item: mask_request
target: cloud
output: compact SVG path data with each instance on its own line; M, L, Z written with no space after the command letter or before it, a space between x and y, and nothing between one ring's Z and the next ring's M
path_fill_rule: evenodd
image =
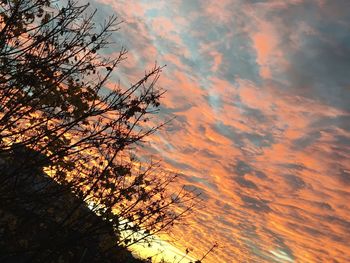
M179 174L180 183L204 193L207 208L197 212L190 220L191 227L177 226L174 232L180 246L195 246L199 257L207 251L208 245L218 240L226 247L205 258L209 262L306 262L327 261L331 258L340 262L350 262L348 246L350 239L348 232L350 217L348 212L350 157L350 83L348 75L350 68L349 5L347 1L337 0L250 1L236 0L210 1L179 0L175 1L126 1L98 0L93 3L98 7L100 20L114 10L124 22L114 40L130 50L128 59L112 79L121 81L125 87L144 74L143 70L153 65L154 61L167 65L158 84L167 91L162 102L161 114L152 120L160 122L176 118L152 137L142 152L145 156L163 160L164 169Z
M298 190L303 188L307 186L306 185L304 181L299 177L295 175L291 174L284 174L283 177L287 184L294 190Z
M265 213L272 211L268 204L268 202L267 200L259 199L243 195L241 195L241 201L242 200L244 205L243 206L249 209L253 210L258 213L262 212Z

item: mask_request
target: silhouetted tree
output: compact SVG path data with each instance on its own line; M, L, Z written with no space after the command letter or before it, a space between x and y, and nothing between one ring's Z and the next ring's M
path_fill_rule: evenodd
M79 228L87 217L88 213L81 213L81 207L88 203L91 209L112 226L115 232L114 240L106 243L102 248L106 251L115 248L125 247L138 242L147 241L155 234L168 228L192 208L194 194L183 190L177 193L168 193L169 185L177 176L162 173L156 163L141 164L130 152L134 146L160 127L149 124L150 117L158 111L163 91L155 85L163 68L156 66L146 73L144 77L129 87L106 88L110 75L126 57L126 50L122 47L116 57L104 56L102 51L112 44L110 40L111 34L118 29L119 21L113 16L97 26L94 22L95 11L89 12L88 4L82 6L72 0L64 3L49 0L0 0L0 206L8 207L15 202L30 202L44 197L49 200L48 196L66 196L67 192L73 192L82 202L74 202L63 209L52 230L51 241L55 239L62 227ZM62 186L52 188L34 176L44 172ZM91 224L75 238L96 234L101 225ZM33 184L29 194L24 197L24 189ZM34 211L42 211L36 206L26 205ZM43 242L42 250L51 244ZM38 251L31 256L38 258Z

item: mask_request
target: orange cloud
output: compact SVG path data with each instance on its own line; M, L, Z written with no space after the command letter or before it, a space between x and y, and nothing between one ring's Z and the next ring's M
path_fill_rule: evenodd
M287 51L300 49L306 36L320 36L319 30L307 19L289 26L282 23L284 16L292 16L288 11L303 10L302 5L308 1L274 1L251 3L244 3L237 1L215 1L197 4L186 1L163 2L149 1L145 4L124 2L122 8L114 1L103 1L120 13L127 22L124 31L131 46L130 63L126 67L133 79L143 73L136 67L149 66L156 58L160 64L169 64L159 81L159 85L167 90L163 100L163 110L154 123L176 117L171 123L152 137L147 145L145 155L164 160L164 167L167 171L180 173L180 184L194 187L203 192L206 207L195 212L194 216L188 219L191 225L178 225L172 234L177 241L176 245L183 249L190 247L196 250L192 253L200 258L216 240L223 247L206 258L206 262L327 262L331 259L336 259L340 262L349 262L350 252L346 245L350 242L349 182L350 166L347 161L350 157L349 144L350 133L348 129L349 113L305 94L312 91L308 78L300 88L287 77L287 71L295 67ZM257 68L259 80L243 78L244 72ZM326 2L316 1L317 8L325 8ZM240 71L241 63L249 65ZM341 11L337 9L326 10L331 18L331 10ZM238 39L236 46L230 42Z

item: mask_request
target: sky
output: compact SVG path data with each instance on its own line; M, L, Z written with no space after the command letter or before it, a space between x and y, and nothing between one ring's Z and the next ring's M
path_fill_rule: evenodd
M144 69L150 69L156 61L158 65L167 65L157 85L168 91L163 97L159 120L164 121L176 117L173 121L152 137L146 146L147 154L163 160L164 169L180 174L179 183L201 192L206 207L197 211L189 220L191 225L176 226L173 235L179 248L192 248L194 256L200 257L217 241L220 247L206 257L206 262L350 262L350 161L350 11L350 0L222 0L218 1L182 0L157 1L149 0L92 0L92 5L98 9L97 18L102 20L115 12L124 23L112 39L129 50L128 57L118 72L127 75L121 81L128 83L143 75Z

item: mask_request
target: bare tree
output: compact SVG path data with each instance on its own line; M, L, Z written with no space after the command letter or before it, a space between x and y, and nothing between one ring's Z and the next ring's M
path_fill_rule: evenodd
M156 84L163 67L155 66L138 81L129 87L116 86L112 89L105 87L112 73L126 57L127 51L121 47L118 56L111 58L101 52L111 45L110 37L119 27L119 20L113 16L97 26L94 21L95 11L89 11L89 5L80 5L72 0L63 5L51 0L0 0L0 202L3 207L8 207L17 202L26 202L31 211L43 211L38 208L38 200L48 200L54 204L53 196L68 203L67 194L72 192L82 202L72 202L57 215L50 239L54 240L62 227L78 228L90 217L89 213L81 213L81 207L87 205L114 229L113 241L103 246L105 251L149 240L153 235L170 227L192 209L195 196L184 189L174 194L168 191L176 176L163 173L157 163L142 164L129 152L161 126L151 126L149 120L159 109L160 99L164 92ZM101 223L88 225L75 239L81 239L85 235L101 234ZM37 178L43 171L58 183L61 187L51 187L47 180ZM48 242L39 248L47 248ZM33 185L28 193L28 185ZM36 205L28 205L29 201Z

